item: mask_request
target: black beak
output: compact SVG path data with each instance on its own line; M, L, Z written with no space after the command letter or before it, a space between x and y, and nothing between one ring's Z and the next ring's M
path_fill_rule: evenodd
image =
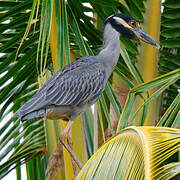
M151 37L142 30L140 28L136 28L135 32L138 39L139 39L147 43L155 46L159 49L160 47L160 45Z

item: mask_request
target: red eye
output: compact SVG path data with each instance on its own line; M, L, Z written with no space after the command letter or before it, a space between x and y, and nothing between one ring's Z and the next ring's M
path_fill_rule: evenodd
M134 21L130 21L129 24L131 27L135 28L136 26L136 22Z

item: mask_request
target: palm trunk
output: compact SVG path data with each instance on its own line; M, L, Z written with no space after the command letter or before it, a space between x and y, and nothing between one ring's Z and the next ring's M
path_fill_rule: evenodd
M143 43L142 42L140 49L139 59L140 59L137 64L138 68L139 69L144 80L146 82L151 80L157 76L158 52L156 48L150 45ZM160 29L160 25L161 9L160 11L161 5L161 0L153 0L145 2L145 6L147 7L144 16L144 22L142 26L143 30L153 38L158 41L159 37ZM155 125L155 117L157 117L157 113L159 113L158 100L155 101L149 104L148 112L147 113L146 120L144 125ZM140 99L137 103L138 107L142 102ZM150 96L153 92L154 91L150 91Z

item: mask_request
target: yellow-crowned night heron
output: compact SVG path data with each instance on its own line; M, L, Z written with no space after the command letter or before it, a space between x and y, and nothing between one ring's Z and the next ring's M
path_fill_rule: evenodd
M19 110L18 115L22 121L34 118L46 118L55 120L58 119L62 119L68 121L67 125L60 135L60 139L62 143L74 157L72 150L68 145L66 141L66 136L70 129L76 117L78 116L94 103L96 102L99 96L102 92L108 79L117 63L120 54L120 50L119 35L126 37L130 39L138 39L142 40L159 48L159 44L148 35L140 29L139 23L133 18L124 14L116 14L107 18L104 23L103 30L103 48L97 56L87 56L77 60L74 62L66 66L51 77L41 88L29 101L25 103L23 107Z

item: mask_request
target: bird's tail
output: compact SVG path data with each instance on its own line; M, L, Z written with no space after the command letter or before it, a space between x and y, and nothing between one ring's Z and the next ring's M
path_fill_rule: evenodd
M21 115L21 112L17 113L17 114L21 120L23 122L30 119L39 118L43 118L43 116L45 120L46 118L46 111L44 109L40 109L40 110L35 111L25 114Z

